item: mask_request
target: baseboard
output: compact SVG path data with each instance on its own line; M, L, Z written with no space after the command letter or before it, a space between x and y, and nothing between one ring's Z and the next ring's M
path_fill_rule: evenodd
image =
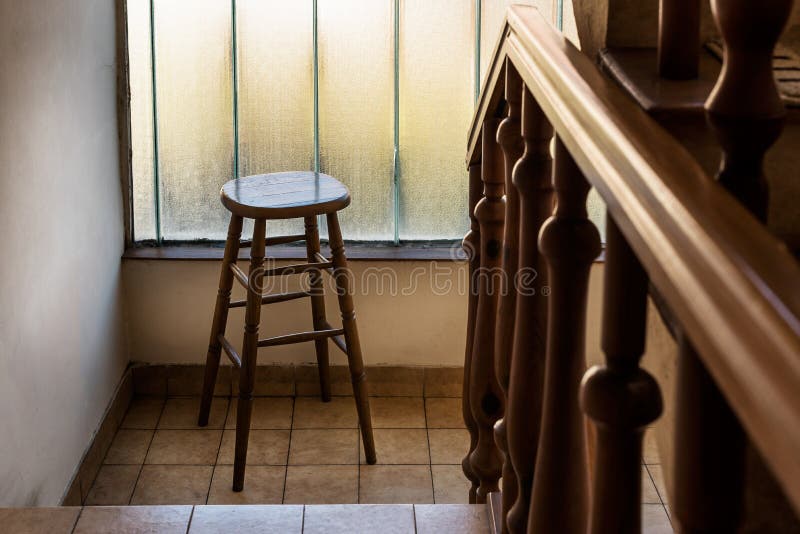
M403 396L460 397L462 392L463 367L374 366L366 368L369 393L374 396ZM149 396L191 396L201 394L204 372L204 365L160 365L136 364L132 369L134 394ZM314 396L320 393L316 365L302 365L287 364L258 366L256 372L255 396ZM226 365L220 367L215 392L216 396L232 396L238 392L238 373L235 368ZM344 396L352 394L349 372L347 366L330 366L332 394Z
M118 428L122 421L129 407L134 394L132 371L130 365L123 374L90 443L86 449L78 466L61 500L61 506L80 506L84 502L95 479Z

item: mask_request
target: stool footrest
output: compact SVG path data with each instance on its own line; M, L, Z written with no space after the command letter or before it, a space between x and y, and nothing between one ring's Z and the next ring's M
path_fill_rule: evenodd
M280 236L270 237L266 238L265 242L265 246L272 246L297 242L304 241L306 240L306 234L296 234L298 235Z
M258 347L263 347L299 343L343 335L344 329L326 329L279 336L269 338L258 341Z
M346 355L348 354L347 346L344 340L340 335L336 335L331 337L331 341ZM323 324L324 327L331 330L334 328L326 321Z
M241 357L229 341L225 338L223 334L220 334L217 339L220 343L223 350L235 367L241 368Z
M277 276L284 275L301 274L312 271L325 270L333 268L333 263L328 261L321 262L298 264L274 268L265 270L263 274L265 276Z
M262 298L262 305L288 301L312 296L311 291L301 291L297 292L275 294L263 295ZM245 307L247 302L246 300L241 300L237 301L234 301L229 304L229 308L236 308Z
M249 281L248 277L241 268L240 268L233 262L229 264L230 269L233 273L234 277L245 289L249 289Z

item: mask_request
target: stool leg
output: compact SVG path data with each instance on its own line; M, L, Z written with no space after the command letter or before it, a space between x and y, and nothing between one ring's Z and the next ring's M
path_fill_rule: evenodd
M311 300L313 325L315 330L324 330L326 323L324 293L321 270L309 271L309 286L312 293ZM331 398L328 339L315 340L315 347L318 366L321 395L322 402L329 402ZM317 262L316 254L320 252L320 246L317 216L304 217L307 254L307 258L310 263Z
M253 400L253 393L257 360L258 339L263 287L263 265L265 253L265 220L260 219L255 221L254 231L251 250L251 260L249 270L244 335L242 352L241 357L242 361L239 377L239 393L237 411L233 487L233 491L242 491L244 484L244 479Z
M372 428L365 371L360 347L350 283L350 272L348 268L342 236L336 212L327 214L329 236L335 280L342 319L349 366L366 459L369 464L376 464L376 456Z
M236 262L239 250L243 218L233 215L230 221L220 277L218 293L213 317L204 376L204 382L198 419L198 425L202 427L207 425L217 377L221 353L221 345L218 337L225 334L227 320L233 280L233 275L229 265Z

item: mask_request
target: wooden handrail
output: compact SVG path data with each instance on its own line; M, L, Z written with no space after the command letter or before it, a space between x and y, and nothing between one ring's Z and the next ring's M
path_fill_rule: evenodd
M589 183L595 187L605 201L611 216L656 288L691 339L702 360L796 509L800 510L800 364L800 267L784 245L704 171L690 154L597 69L593 62L549 26L533 7L514 6L509 9L502 38L493 57L469 133L467 159L468 167L481 160L481 128L485 121L498 117L503 104L502 73L507 59L514 66Z

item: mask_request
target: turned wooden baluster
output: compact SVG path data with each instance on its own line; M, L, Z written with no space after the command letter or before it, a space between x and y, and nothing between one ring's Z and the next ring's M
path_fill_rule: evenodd
M471 411L478 428L478 441L470 457L471 470L479 478L479 486L476 493L476 503L484 503L489 493L498 490L498 481L501 475L502 459L494 441L493 426L502 415L501 393L494 370L494 339L499 288L501 288L500 271L504 207L503 199L504 185L503 163L500 148L495 140L500 119L490 119L485 121L482 132L482 164L481 173L484 186L484 196L477 205L475 211L480 227L480 268L477 275L478 298L470 378L471 385L470 398Z
M509 455L514 469L517 486L514 500L510 502L506 522L509 532L522 533L526 531L540 425L540 414L543 384L547 322L547 298L541 290L548 285L546 268L538 250L537 238L544 221L552 214L553 202L552 175L552 161L549 148L553 133L552 127L530 92L524 87L522 95L522 132L525 147L523 155L514 168L513 181L520 195L519 275L515 281L519 291L516 301L516 328L514 333L509 390L505 417ZM503 509L507 507L506 503L507 495L503 494Z
M550 288L542 428L536 463L528 532L584 533L586 529L588 501L588 479L583 419L578 402L580 381L585 368L585 329L589 271L601 248L599 233L588 218L586 203L590 186L566 148L557 136L555 153L554 184L556 195L556 206L552 216L541 229L539 248L547 263Z
M718 180L760 219L765 221L768 201L767 185L763 170L763 156L780 135L786 111L773 78L772 57L776 42L791 12L793 0L766 0L759 2L748 0L712 0L712 9L725 45L723 69L715 87L705 105L708 119L722 146L723 155Z
M518 269L519 257L519 195L512 181L512 175L515 164L523 154L524 146L520 130L521 103L522 97L522 81L512 63L506 60L505 95L508 106L508 116L501 122L497 134L497 141L503 149L505 168L505 224L503 242L502 271L506 285L505 291L499 298L495 339L495 368L499 384L504 396L503 405L508 392L512 345L514 333L517 289L514 284ZM505 418L501 418L495 425L495 440L503 456L502 483L502 532L508 532L505 518L516 497L517 483L508 451Z
M605 366L595 366L587 372L583 380L580 397L582 408L595 424L597 441L595 451L591 511L588 531L595 534L618 533L639 533L641 529L641 462L642 440L645 427L661 415L662 403L659 388L654 379L638 366L644 351L647 303L647 275L610 215L607 218L607 234L602 343L606 358Z
M659 75L663 78L681 80L692 79L698 77L700 53L700 38L701 4L700 0L660 0L658 48L658 65Z
M469 494L469 503L476 503L476 494L479 483L479 479L472 469L470 462L470 456L477 446L478 438L478 430L477 423L473 416L470 404L471 384L471 367L478 297L478 290L476 286L476 278L480 263L480 228L474 209L483 195L483 184L481 180L481 165L479 161L469 166L469 207L470 229L463 241L462 246L468 259L469 280L467 335L464 365L464 375L462 391L462 415L467 429L470 435L470 448L462 462L462 470L467 478L471 483Z
M772 75L772 57L775 44L791 10L791 0L774 0L758 3L738 0L712 3L715 17L725 43L724 66L717 84L706 104L707 116L722 145L723 156L717 179L760 220L767 221L768 189L763 170L764 153L780 136L785 110ZM671 507L682 532L736 532L741 525L744 502L745 448L746 439L738 421L702 363L690 340L681 332L678 340L679 344L675 441L676 445L674 478L675 494Z

